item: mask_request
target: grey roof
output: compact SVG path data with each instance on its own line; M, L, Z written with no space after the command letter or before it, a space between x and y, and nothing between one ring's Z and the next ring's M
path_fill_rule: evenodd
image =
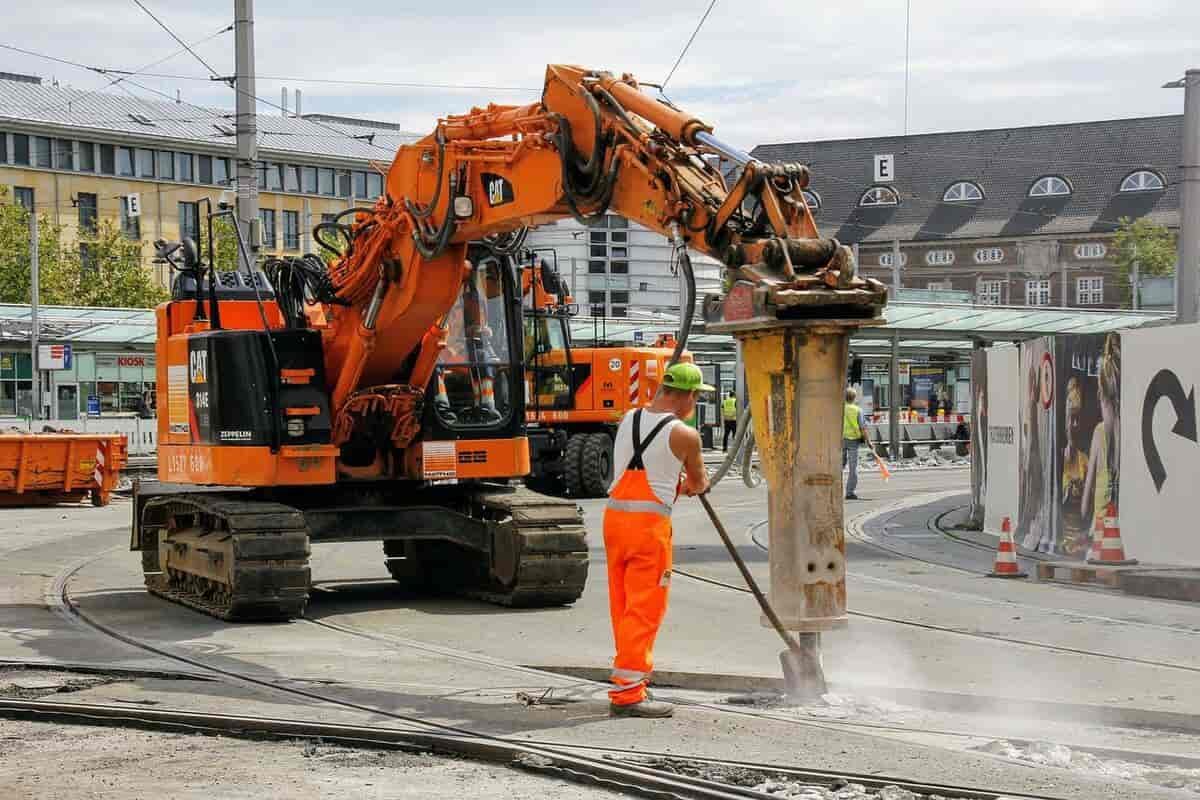
M796 161L808 164L812 172L811 189L819 195L822 204L815 217L821 232L846 242L905 241L1111 232L1121 216L1148 217L1163 224L1178 226L1178 186L1182 141L1182 115L1143 118L903 136L759 145L751 154L764 161ZM863 208L857 205L863 192L874 185L873 155L894 154L896 179L888 184L900 194L900 206ZM1144 168L1160 173L1167 185L1166 191L1118 193L1119 182L1132 171ZM1028 189L1040 176L1058 175L1068 180L1074 191L1069 197L1028 197ZM957 181L971 181L981 186L985 200L971 203L942 203L944 190Z
M0 126L6 123L29 127L54 127L91 131L120 140L138 137L203 146L207 150L234 150L234 111L183 103L149 100L132 96L0 79ZM421 138L418 134L382 129L378 123L355 124L346 117L336 121L315 115L301 117L261 114L257 118L260 154L266 157L295 154L341 160L390 162L399 146Z

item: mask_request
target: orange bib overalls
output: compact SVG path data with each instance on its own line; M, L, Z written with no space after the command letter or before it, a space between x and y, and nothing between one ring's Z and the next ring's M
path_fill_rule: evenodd
M634 413L632 433L633 456L621 478L610 491L603 526L607 561L610 607L616 650L611 680L615 687L609 694L612 703L620 706L643 701L653 664L652 648L666 610L672 561L671 507L657 498L651 489L642 457L651 442L674 418L669 417L659 422L643 441L640 436L641 408Z

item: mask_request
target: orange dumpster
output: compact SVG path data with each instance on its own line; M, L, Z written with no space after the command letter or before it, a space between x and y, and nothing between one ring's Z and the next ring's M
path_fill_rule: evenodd
M41 505L63 502L78 502L89 492L93 505L102 506L107 504L127 459L126 437L122 434L60 433L0 433L0 506Z

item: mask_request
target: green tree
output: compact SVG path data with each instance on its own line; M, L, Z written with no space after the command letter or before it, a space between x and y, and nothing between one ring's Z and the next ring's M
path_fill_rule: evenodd
M67 257L71 269L64 271L64 291L72 296L74 304L90 306L144 308L152 307L167 298L167 292L156 284L142 261L142 242L130 239L109 220L101 222L93 233L79 240Z
M1113 261L1118 270L1123 300L1127 302L1132 298L1132 273L1135 262L1141 277L1174 275L1177 259L1176 235L1163 226L1144 217L1135 220L1123 216L1113 239L1115 253Z
M9 202L7 187L0 186L0 302L26 304L31 302L30 240L29 213L24 207ZM74 301L68 292L70 265L66 264L60 244L62 228L54 224L44 215L39 215L38 225L39 257L39 301L48 304L69 304Z
M227 217L216 217L211 222L216 260L215 264L217 271L235 271L239 269L237 237L233 221ZM208 264L208 228L210 224L208 220L201 220L201 234L203 241L197 244L204 250L205 263Z

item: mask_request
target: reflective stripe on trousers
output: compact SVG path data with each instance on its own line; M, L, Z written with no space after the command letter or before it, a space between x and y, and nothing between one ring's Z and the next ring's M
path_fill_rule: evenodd
M672 561L670 507L658 501L651 490L644 469L627 469L613 491L604 515L604 538L607 562L610 610L616 650L611 678L614 688L609 694L612 702L618 705L637 703L646 698L646 688L653 665L653 644L666 611Z

